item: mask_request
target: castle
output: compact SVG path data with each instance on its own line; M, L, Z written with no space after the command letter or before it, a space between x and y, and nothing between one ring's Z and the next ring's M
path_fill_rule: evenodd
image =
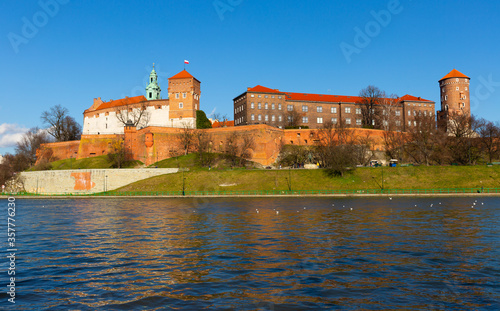
M168 79L168 99L161 99L161 89L158 83L158 77L153 64L153 69L150 74L149 79L149 83L146 88L146 96L126 97L122 99L103 102L100 97L95 99L92 106L88 109L84 111L83 135L118 134L124 134L124 127L127 122L131 121L135 127L142 128L149 126L180 128L184 127L195 128L196 122L196 112L199 108L200 100L200 81L195 78L188 72L184 70L173 76Z
M153 67L146 89L146 96L128 97L114 101L103 102L100 98L94 99L93 105L84 112L84 125L81 140L77 141L44 144L40 149L50 149L57 159L76 158L85 158L109 153L114 142L123 141L127 159L140 161L147 165L181 154L179 144L179 138L183 131L195 131L196 111L200 109L200 81L184 70L168 79L168 99L162 99L160 86L157 82L157 75ZM356 128L357 135L370 135L373 142L371 147L375 150L384 150L383 131L363 128L361 117L362 98L357 96L344 96L285 92L257 85L233 99L234 111L234 126L213 128L204 130L211 136L210 147L211 152L224 152L225 141L235 132L244 135L251 135L255 140L255 147L250 152L251 160L264 165L269 165L275 162L283 144L313 145L315 131L328 121L335 123L342 121L347 125ZM445 128L449 125L450 117L455 113L470 115L469 86L470 78L454 69L439 81L441 96L441 110L437 112L438 123ZM379 109L382 116L391 114L399 131L405 131L416 125L418 115L435 117L435 102L409 95L394 99L381 99L389 102L391 109L388 113L382 105L375 106L375 110ZM300 111L299 129L282 129L288 111ZM384 119L373 120L372 126L384 128Z

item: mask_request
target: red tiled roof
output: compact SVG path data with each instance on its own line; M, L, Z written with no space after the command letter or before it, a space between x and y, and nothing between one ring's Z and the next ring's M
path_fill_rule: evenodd
M420 97L417 97L410 95L407 94L399 98L399 101L419 101L432 102L432 101L424 99Z
M184 70L173 76L168 79L173 79L190 78L194 78L191 74L184 69Z
M333 95L315 94L299 93L295 93L287 92L286 97L288 100L303 101L329 102L334 102L353 103L360 102L363 98L356 96L351 96Z
M112 100L108 102L105 102L98 106L95 110L99 110L103 109L110 108L127 105L136 104L147 100L145 96L141 95L142 96L131 97L127 97L122 99L116 100Z
M271 89L260 85L258 85L252 88L248 88L247 92L254 92L271 93L285 93L278 90Z
M463 74L457 70L455 69L454 69L451 71L441 79L439 81L450 78L469 78L469 77Z
M223 127L223 122L215 121L212 124L212 128L216 128ZM226 127L234 127L234 121L226 121L225 124Z

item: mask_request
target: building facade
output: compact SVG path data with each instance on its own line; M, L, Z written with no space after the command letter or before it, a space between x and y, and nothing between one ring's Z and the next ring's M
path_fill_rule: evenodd
M83 135L120 134L124 133L125 123L130 119L138 129L149 126L168 127L182 128L183 127L195 128L196 124L196 110L200 109L200 81L184 70L173 76L168 79L168 99L162 99L160 86L158 84L158 77L153 67L146 89L146 96L126 97L118 100L102 101L100 97L95 99L93 105L88 109L84 111Z
M471 117L470 106L470 98L469 94L470 84L470 78L454 68L453 70L441 79L439 81L440 89L441 109L437 114L439 126L448 131L452 125L450 122L453 116L463 115L467 117Z
M247 91L233 99L234 107L234 121L236 126L259 124L266 124L280 128L284 128L294 116L299 119L296 125L313 129L321 128L328 120L335 124L341 121L350 127L355 127L359 128L363 126L363 98L356 96L347 96L283 92L258 85L252 88L248 88ZM394 129L406 131L409 127L416 126L416 116L420 115L429 116L434 116L435 102L410 95L406 95L396 99L385 98L380 100L372 112L376 116L371 126L375 128L383 128L392 125Z

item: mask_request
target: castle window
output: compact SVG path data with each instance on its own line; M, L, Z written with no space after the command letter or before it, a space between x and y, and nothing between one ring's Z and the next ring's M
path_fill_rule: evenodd
M149 98L152 98L152 92L149 92Z
M253 109L254 109L254 105L253 101L250 105L250 108Z
M153 78L151 76L151 81L149 82L153 82Z
M273 122L275 122L275 115L272 115L271 120Z
M427 111L424 111L424 116L427 116Z
M179 99L179 93L176 93L175 97L176 95L176 99Z
M351 124L351 119L350 118L346 118L345 121L346 124Z
M417 124L417 122L415 121L413 121L413 125L416 126Z
M466 92L467 91L467 87L465 87Z
M283 121L282 120L282 116L280 114L278 117L279 122Z
M272 94L271 98L275 98L274 94L273 96Z
M293 111L293 105L287 105L287 110L289 111Z
M183 104L181 101L179 104L179 109L182 109L183 108Z
M254 121L255 119L255 115L253 114L251 114L251 120Z
M265 103L265 109L268 109L268 103Z
M183 94L183 98L186 98L187 97L187 93L184 92Z
M395 111L395 115L398 116L402 115L401 114L401 111Z
M350 107L345 107L345 113L350 113L351 112Z
M258 109L262 109L260 108L262 107L260 101L258 104Z
M411 121L408 121L408 126L411 126Z
M269 121L268 115L265 115L265 121Z
M282 108L281 104L278 104L278 110L282 110Z
M337 118L331 118L331 122L334 124L337 124Z
M376 120L372 119L372 126L375 126L375 121Z
M459 89L458 85L456 88L457 92Z
M447 100L447 95L445 95L445 100Z
M259 93L258 98L261 98L261 95Z
M331 107L331 113L337 113L337 108L335 107Z
M448 105L445 105L445 111L448 111Z
M395 122L396 126L398 126L398 128L401 124L401 120L400 122L399 120Z
M278 99L281 99L281 96L278 96Z
M362 125L362 120L360 119L356 119L356 125Z
M302 117L302 123L308 123L308 117Z
M275 108L275 104L273 102L271 106L272 110L276 109Z
M265 95L265 98L268 98L268 95Z
M361 108L356 108L356 114L361 114ZM384 109L384 113L385 115L385 111Z
M262 119L262 117L259 113L258 117L258 121L261 121Z
M254 98L254 94L251 94L251 98Z
M304 105L302 107L302 111L304 112L308 112L308 106Z
M320 113L322 112L322 106L317 106L317 112Z
M411 110L408 110L408 116L411 116Z

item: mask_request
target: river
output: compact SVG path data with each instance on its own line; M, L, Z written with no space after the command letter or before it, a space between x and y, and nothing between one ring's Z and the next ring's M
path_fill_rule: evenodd
M35 200L16 198L15 310L333 310L385 309L500 310L500 197L406 197L340 198L304 198L219 198L213 199L123 198ZM0 308L14 307L7 292L8 284L9 253L6 246L2 249ZM7 246L7 199L2 199L1 231Z

